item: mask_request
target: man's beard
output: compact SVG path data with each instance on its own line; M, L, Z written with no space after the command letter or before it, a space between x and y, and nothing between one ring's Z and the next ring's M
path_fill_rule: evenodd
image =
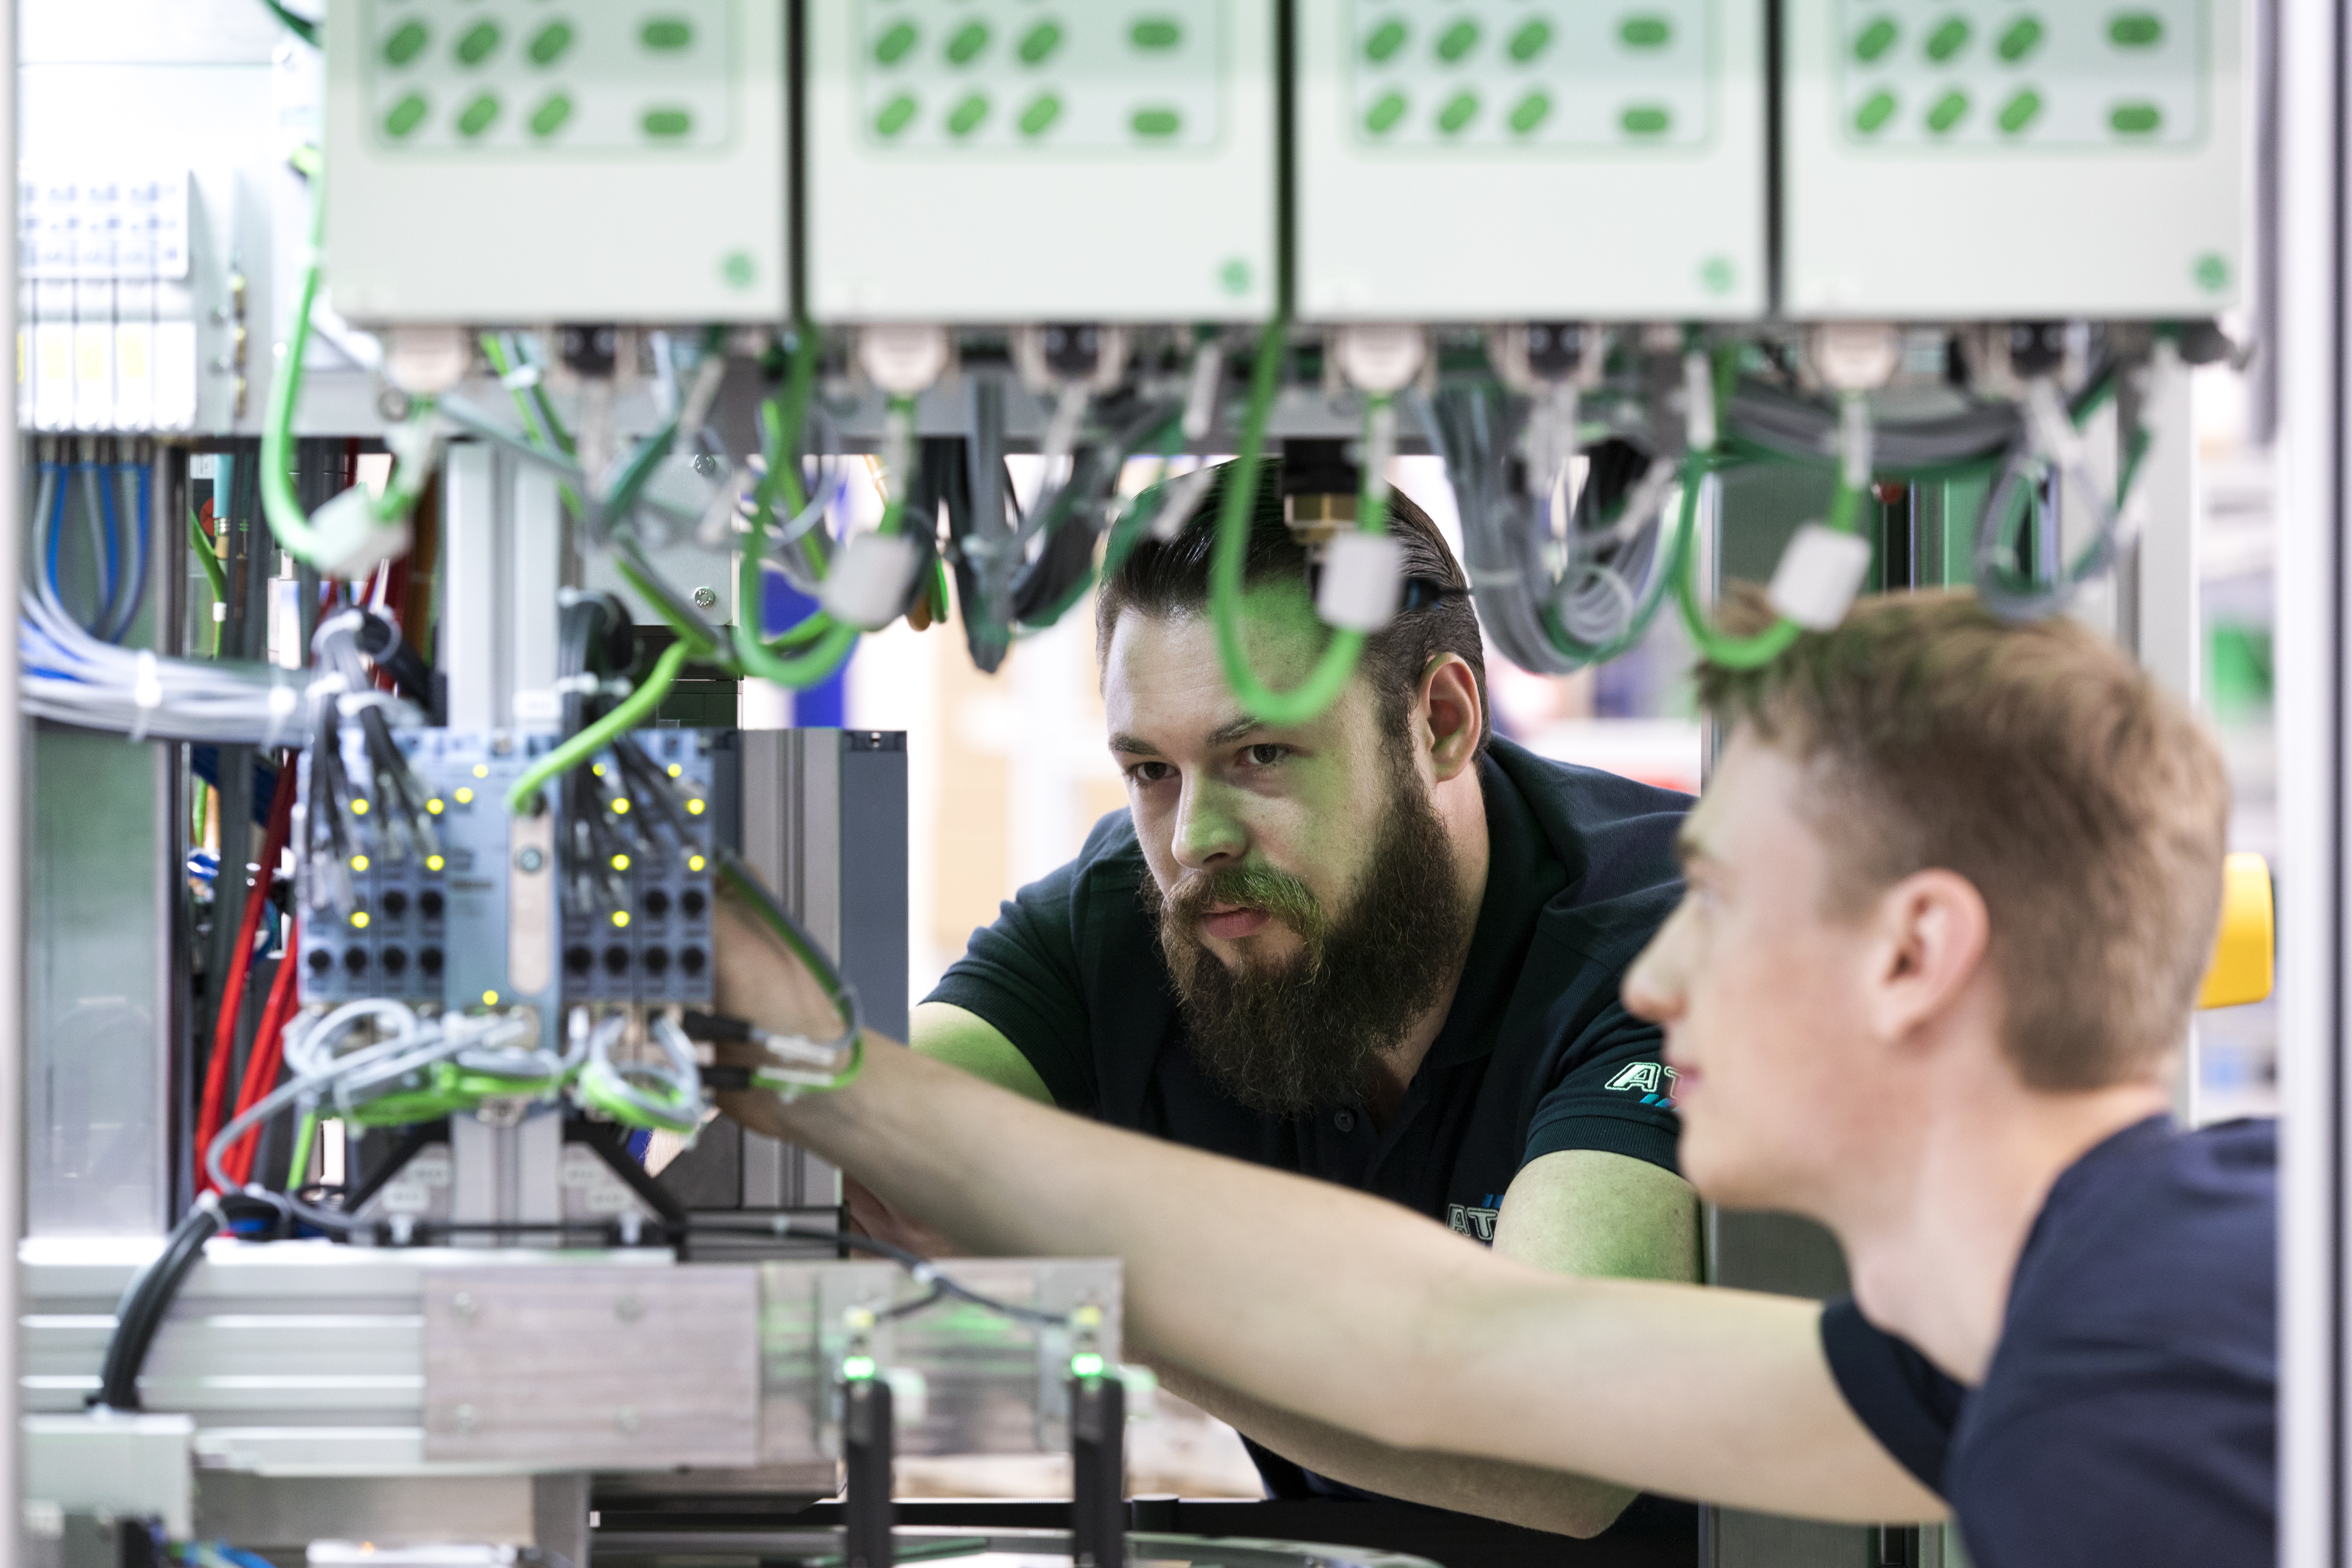
M1141 889L1175 984L1191 1049L1208 1075L1235 1100L1255 1110L1285 1116L1360 1100L1377 1058L1397 1046L1455 980L1470 919L1446 831L1413 773L1402 770L1360 889L1349 907L1334 919L1300 879L1265 866L1240 865L1186 876L1165 899L1149 876ZM1204 946L1199 927L1208 909L1221 905L1261 910L1298 936L1301 950L1285 962L1226 964Z

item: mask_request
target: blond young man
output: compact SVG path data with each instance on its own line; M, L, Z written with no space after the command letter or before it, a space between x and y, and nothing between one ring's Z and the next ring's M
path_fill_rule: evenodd
M1954 1519L1978 1565L2268 1563L2274 1528L2274 1149L2269 1122L2177 1131L2164 1108L2219 905L2227 786L2211 744L2116 651L2071 622L2005 626L1962 595L1874 600L1760 671L1703 670L1703 694L1730 733L1718 774L1682 833L1687 896L1624 981L1628 1006L1664 1025L1684 1121L1681 1168L1708 1198L1813 1215L1844 1244L1856 1297L1832 1306L1667 1282L1563 1277L1527 1268L1374 1199L1083 1123L876 1041L861 1082L794 1105L740 1096L733 1113L838 1160L893 1205L985 1252L1116 1255L1126 1262L1129 1341L1142 1355L1397 1451L1471 1455L1740 1507L1849 1521ZM827 1013L790 958L732 920L720 940L721 1005L772 1026L822 1034Z

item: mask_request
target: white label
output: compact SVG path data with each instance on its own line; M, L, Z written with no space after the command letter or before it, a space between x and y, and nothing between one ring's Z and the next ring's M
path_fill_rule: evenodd
M1349 532L1333 538L1323 561L1317 597L1317 613L1327 624L1339 629L1370 634L1387 626L1395 615L1402 590L1403 546L1392 536Z
M1781 557L1770 584L1769 598L1781 616L1811 630L1828 631L1839 626L1858 592L1874 556L1871 542L1853 534L1838 531L1820 523L1807 523L1799 529Z

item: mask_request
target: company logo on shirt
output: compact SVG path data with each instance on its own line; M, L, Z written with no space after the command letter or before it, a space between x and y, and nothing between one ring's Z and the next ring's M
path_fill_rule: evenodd
M1666 1109L1673 1108L1672 1084L1675 1075L1674 1069L1659 1062L1632 1062L1621 1069L1604 1087L1609 1090L1641 1094L1643 1104Z
M1492 1244L1499 1213L1498 1199L1496 1194L1485 1194L1486 1206L1473 1206L1458 1204L1448 1205L1448 1219L1450 1226L1454 1232L1472 1237L1483 1243Z

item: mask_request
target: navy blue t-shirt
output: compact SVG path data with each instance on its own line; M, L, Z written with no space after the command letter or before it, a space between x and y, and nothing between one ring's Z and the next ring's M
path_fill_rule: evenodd
M1975 1568L2114 1563L2145 1567L2271 1563L2276 1528L2275 1122L2242 1121L2183 1133L2158 1117L2119 1131L2087 1152L2055 1182L2020 1257L1999 1342L1982 1384L1971 1389L1945 1375L1907 1342L1872 1327L1847 1299L1826 1310L1821 1331L1831 1367L1851 1408L1903 1467L1948 1500Z

